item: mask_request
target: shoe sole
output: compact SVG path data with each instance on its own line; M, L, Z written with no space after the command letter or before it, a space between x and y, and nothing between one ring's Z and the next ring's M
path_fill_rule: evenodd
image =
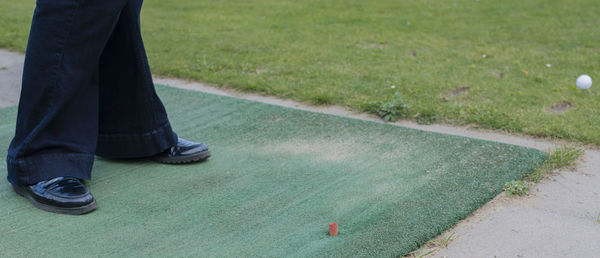
M200 152L193 155L178 157L163 157L157 156L153 158L152 159L152 160L165 164L186 164L199 162L204 161L210 157L210 152L209 150L205 150Z
M157 162L165 164L183 164L194 163L203 161L207 159L211 156L211 152L208 150L206 150L193 155L177 157L163 157L157 156L153 158L152 159Z
M95 199L91 203L84 206L76 207L61 207L53 206L41 203L34 199L28 192L24 190L19 187L12 186L16 193L26 198L31 203L36 207L45 211L62 214L73 215L80 215L88 213L97 209L97 205Z

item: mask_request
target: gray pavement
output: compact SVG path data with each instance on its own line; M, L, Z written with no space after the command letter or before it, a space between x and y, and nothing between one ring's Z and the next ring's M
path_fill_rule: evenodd
M595 149L587 149L584 158L576 168L561 172L537 185L530 196L518 198L500 195L454 227L442 234L439 238L446 237L454 232L454 237L447 247L424 248L418 252L423 254L431 250L436 251L427 256L444 257L600 257L600 152ZM367 114L358 114L340 107L317 107L291 101L256 95L223 90L200 83L192 83L174 79L157 79L156 82L176 87L247 99L300 109L345 116L377 122L382 120ZM562 143L526 137L445 125L420 125L406 121L400 121L394 124L418 129L495 141L541 149L547 151ZM0 49L0 108L18 104L19 89L23 59L22 55Z
M494 207L492 212L468 222L464 221L448 232L455 232L456 240L436 254L437 257L600 257L600 152L588 150L585 155L583 162L573 171L565 171L538 185L535 190L533 196L502 203Z
M0 108L4 107L11 106L18 104L23 63L23 55L18 53L11 52L3 50L0 50Z

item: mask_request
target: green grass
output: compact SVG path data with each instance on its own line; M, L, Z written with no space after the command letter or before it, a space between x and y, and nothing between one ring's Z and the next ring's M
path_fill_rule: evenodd
M502 192L505 182L521 178L547 159L547 154L538 150L494 142L414 130L393 125L315 113L214 95L158 86L158 93L171 113L170 120L180 136L195 141L203 141L210 147L213 155L207 163L177 166L159 164L146 160L115 161L100 159L94 164L93 180L87 182L99 205L99 210L84 216L67 216L48 213L37 209L15 194L8 183L0 183L0 256L51 257L199 257L313 257L318 256L357 257L366 256L387 257L407 254L447 229ZM0 110L0 178L6 176L6 151L15 127L16 107ZM339 224L339 237L329 237L328 230L331 221ZM437 243L446 246L452 236Z
M536 136L554 137L600 145L600 97L597 84L587 91L577 90L573 84L578 75L585 73L600 81L600 50L598 46L600 19L595 18L600 11L600 6L593 0L554 1L540 0L518 0L496 1L491 0L419 1L306 0L302 1L278 0L234 1L181 0L176 1L146 0L143 12L143 33L154 74L199 80L221 86L314 103L344 105L360 111L376 112L382 107L376 105L392 101L396 92L400 93L409 108L403 116L423 123L444 122L459 124L476 124L483 127L523 133ZM25 48L33 1L3 0L0 4L0 46L21 51ZM572 108L561 114L546 112L548 108L563 102L571 104ZM450 92L459 88L468 89L455 95Z
M507 196L516 195L520 196L525 195L529 195L532 184L528 182L522 180L516 181L518 180L512 180L514 181L507 182L504 187L505 192Z
M578 161L584 153L583 149L579 147L565 145L552 151L549 155L548 159L539 167L535 169L530 173L526 174L522 180L513 180L506 183L504 187L505 192L507 196L516 195L529 195L531 187L541 180L546 178L551 175L556 171L562 169L575 166Z
M570 146L563 146L556 149L551 152L547 160L538 168L534 170L529 174L525 176L524 180L535 183L547 177L552 174L555 170L574 166L584 153L584 150L578 147Z

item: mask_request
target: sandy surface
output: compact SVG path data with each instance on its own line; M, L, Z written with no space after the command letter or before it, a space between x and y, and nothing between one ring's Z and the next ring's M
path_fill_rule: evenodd
M589 148L577 167L565 170L537 185L530 196L519 198L500 195L438 238L438 240L453 234L452 239L446 247L434 244L419 250L418 255L433 251L427 256L446 257L599 257L600 250L600 151ZM342 107L332 106L312 106L297 102L221 89L197 82L188 82L176 79L156 78L156 83L182 88L235 97L300 109L361 119L378 122L383 122L378 117L368 114L356 113ZM518 136L470 128L445 125L421 125L408 121L400 121L393 124L417 129L495 141L530 147L548 151L563 143L523 136ZM17 105L23 58L21 54L0 50L0 107Z

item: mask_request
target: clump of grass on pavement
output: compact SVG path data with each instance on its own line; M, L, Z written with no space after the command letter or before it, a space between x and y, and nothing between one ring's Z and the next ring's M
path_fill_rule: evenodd
M509 196L513 195L517 195L521 196L524 195L528 195L530 192L531 183L522 180L516 181L518 180L512 180L514 181L507 182L504 187L505 193Z
M555 170L575 166L580 157L584 154L584 150L578 147L568 146L563 146L551 152L547 160L538 168L526 176L522 180L507 182L505 185L504 189L507 195L528 195L531 187L536 183L552 174Z
M541 166L525 177L525 180L535 183L548 176L554 171L558 169L569 167L576 165L577 160L584 154L584 150L578 147L568 146L563 146L551 152L547 161Z

